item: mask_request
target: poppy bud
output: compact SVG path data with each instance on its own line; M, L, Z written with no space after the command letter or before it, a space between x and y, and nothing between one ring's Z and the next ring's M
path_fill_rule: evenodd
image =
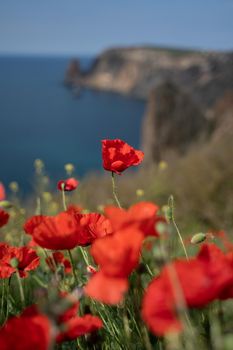
M6 200L2 200L4 201L0 201L0 207L7 209L9 209L13 207L12 203Z
M79 183L75 178L71 178L64 180L60 180L57 185L57 188L62 191L72 191L76 189Z
M205 241L206 237L206 234L202 233L198 233L194 235L191 239L191 243L194 244L198 244L204 241Z
M166 210L165 215L166 220L170 223L172 220L173 215L173 211L172 208L171 208L167 206Z

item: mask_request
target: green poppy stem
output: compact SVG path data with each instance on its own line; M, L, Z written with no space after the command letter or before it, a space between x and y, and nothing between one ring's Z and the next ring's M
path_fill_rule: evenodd
M88 266L89 265L88 258L88 257L85 250L80 246L79 249L84 260L86 265Z
M115 182L114 173L113 171L112 174L112 185L113 195L116 202L119 208L122 208L117 195L117 191Z
M66 200L65 195L64 184L62 184L62 197L63 207L66 212L67 209Z
M24 309L25 306L25 299L23 287L21 279L18 271L17 270L16 275L17 279L19 288L21 303L21 304Z
M187 260L189 260L187 252L185 247L184 242L182 238L182 236L177 225L175 221L174 214L174 197L171 195L168 200L168 204L170 212L169 214L169 218L173 224L177 233L183 249Z

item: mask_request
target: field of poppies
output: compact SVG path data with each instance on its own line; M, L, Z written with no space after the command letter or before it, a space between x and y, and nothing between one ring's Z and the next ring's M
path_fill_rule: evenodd
M116 139L102 141L102 153L103 167L109 174L109 181L112 185L112 197L115 204L99 205L97 212L91 212L79 203L71 203L70 196L75 190L78 194L80 182L72 176L72 165L67 163L67 178L57 183L57 201L51 201L51 193L45 192L41 193L41 186L37 183L36 208L23 208L17 196L17 183L10 184L14 196L7 198L3 184L0 184L0 232L1 236L0 251L0 350L107 349L118 350L123 349L194 350L198 349L233 350L233 244L228 234L222 230L217 231L197 232L191 236L182 233L176 220L175 201L171 193L165 204L161 207L139 195L137 201L127 208L122 208L115 179L133 166L140 166L144 156L143 152L135 149L123 141ZM37 173L42 172L43 164L37 159L36 164Z

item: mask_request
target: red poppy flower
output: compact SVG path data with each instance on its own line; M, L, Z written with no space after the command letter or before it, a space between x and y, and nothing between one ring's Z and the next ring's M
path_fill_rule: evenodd
M0 201L4 200L5 198L5 189L2 183L0 181Z
M93 244L91 248L91 254L96 262L100 267L100 268L105 274L112 277L127 277L137 266L139 261L141 249L143 238L142 234L138 231L128 230L123 233L119 231L115 234L107 236L103 238L96 240Z
M66 322L63 326L65 330L58 334L56 341L59 343L64 341L68 341L76 339L76 338L86 334L94 332L102 328L103 324L100 318L96 316L94 316L90 314L87 314L81 317L76 317L72 318Z
M77 315L78 310L79 306L79 302L71 295L64 293L63 292L62 296L65 300L71 304L66 311L61 315L59 316L58 320L58 324L61 328L61 332L57 335L56 340L59 343L63 341L67 341L76 339L76 338L89 333L96 331L102 327L102 322L100 318L92 315L91 314L87 314L81 317Z
M66 292L60 292L61 302L65 302L67 304L63 304L67 306L65 311L61 314L59 316L57 322L58 324L62 324L66 322L72 318L76 317L78 313L79 307L79 302L76 297L73 296L73 295Z
M233 275L232 277L232 282L226 285L224 289L220 294L219 299L224 300L226 299L233 298ZM233 271L233 251L227 253L226 258L232 271Z
M105 208L105 214L109 219L111 223L113 228L115 231L127 228L128 227L134 227L140 230L146 236L157 236L159 235L156 229L156 224L159 222L165 222L165 219L157 215L159 207L153 203L149 202L140 202L130 207L128 210L121 209L117 207L113 206L109 206Z
M6 245L2 249L0 256L0 278L7 278L11 276L14 272L18 271L21 278L27 277L29 271L36 269L39 265L40 261L38 256L35 251L25 246L21 247L14 247ZM16 267L12 266L12 260L15 259Z
M31 234L35 242L41 247L54 250L58 250L71 249L78 245L78 241L79 225L76 220L74 215L68 212L62 212L55 216L35 216L31 218L25 223L24 228L27 233Z
M182 327L180 322L175 312L173 293L170 290L168 281L161 277L156 277L151 283L148 287L146 291L143 299L142 308L142 316L145 322L151 331L158 336L162 336L167 333L172 332L176 332L180 331Z
M30 307L24 311L22 315L18 317L16 316L9 319L4 327L0 329L0 350L33 350L48 350L50 346L51 339L52 327L49 320L45 315L41 314L37 311L36 307Z
M79 183L75 178L71 178L64 180L60 180L57 184L57 188L62 191L62 190L67 191L72 191L76 189Z
M65 274L66 272L67 274L72 272L72 267L70 261L66 258L62 252L53 252L51 257L46 258L46 262L50 269L54 272L56 267L57 268L60 264L61 265L64 267ZM55 265L57 266L54 266Z
M85 288L85 293L96 300L110 304L115 304L120 302L128 288L128 283L127 278L132 271L136 268L139 262L143 236L140 231L130 230L125 230L124 233L119 231L113 235L109 235L94 242L91 248L91 253L100 268L91 278Z
M15 271L15 270L10 264L11 255L9 251L9 245L5 243L0 243L0 278L9 278Z
M139 150L136 150L132 147L123 141L119 139L112 140L102 140L102 152L103 166L105 170L113 172L120 174L125 170L131 166L139 165L142 161L144 156L143 152Z
M103 215L94 213L86 214L79 214L74 208L70 208L65 212L63 212L55 216L35 216L31 218L25 223L24 228L25 232L32 235L35 242L40 246L48 249L57 250L71 249L77 246L85 246L91 244L96 238L104 236L112 232L110 222Z
M107 304L114 305L120 303L123 299L124 295L128 289L128 281L127 277L113 277L106 275L103 272L99 271L93 275L88 283L84 288L85 294L94 299Z
M178 260L164 267L159 277L153 280L149 286L144 296L142 307L142 314L145 321L151 330L157 335L163 335L169 332L181 329L181 325L177 317L175 310L180 308L184 302L189 307L203 307L215 299L229 297L231 296L233 279L232 267L229 258L218 247L213 244L206 244L201 247L200 252L197 257L189 260Z
M9 215L7 212L1 209L0 210L0 227L2 227L7 224L10 216Z

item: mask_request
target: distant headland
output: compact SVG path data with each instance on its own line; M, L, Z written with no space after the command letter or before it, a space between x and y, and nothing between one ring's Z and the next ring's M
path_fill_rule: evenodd
M233 96L233 52L215 52L149 47L130 47L128 48L112 48L101 53L94 61L89 70L82 71L78 60L71 61L65 74L65 84L72 87L79 88L85 87L98 90L111 91L144 99L147 103L147 109L144 119L144 124L142 132L142 143L146 151L149 162L158 160L164 157L163 153L170 149L182 153L186 152L190 145L200 139L216 138L216 135L221 135L221 130L233 133L233 108L232 104Z

